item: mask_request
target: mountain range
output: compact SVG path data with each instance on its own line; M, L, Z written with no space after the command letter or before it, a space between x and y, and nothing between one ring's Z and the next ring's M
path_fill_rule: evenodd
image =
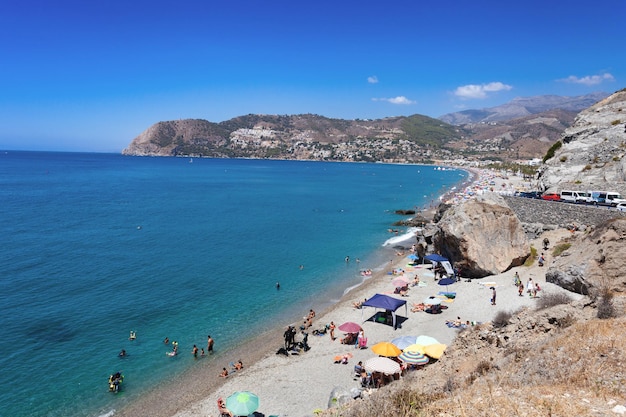
M438 119L420 115L392 117L380 119L335 119L313 114L285 115L259 115L251 114L216 123L200 119L187 119L159 122L151 126L132 141L122 153L126 155L237 158L259 158L371 162L426 163L460 157L472 159L497 159L541 158L572 122L579 111L606 97L608 93L594 93L577 97L541 96L518 98L500 106L479 110L469 110L445 115Z

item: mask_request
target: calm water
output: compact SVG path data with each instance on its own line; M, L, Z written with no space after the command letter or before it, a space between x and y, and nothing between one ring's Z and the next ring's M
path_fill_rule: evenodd
M319 294L340 296L344 290L361 282L359 268L380 266L387 255L380 248L390 237L387 230L399 217L392 211L423 206L467 177L466 172L422 166L275 161L126 157L110 154L0 152L0 235L2 239L0 279L0 324L5 352L0 358L0 367L5 375L5 388L0 391L1 416L98 416L122 405L161 381L194 365L190 354L168 359L162 342L165 336L180 343L180 351L187 354L193 344L206 347L206 334L211 334L222 351L237 344L254 329L259 332L272 326L281 326L311 308L319 308ZM118 395L107 393L107 376L120 368L125 376L124 391ZM346 256L362 259L360 264L344 262ZM137 341L128 341L129 330L137 331ZM129 352L126 358L117 357L122 348Z

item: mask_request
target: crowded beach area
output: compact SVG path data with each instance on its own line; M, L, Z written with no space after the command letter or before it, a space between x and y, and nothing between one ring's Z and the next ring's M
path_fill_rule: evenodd
M363 273L363 284L352 290L327 311L316 311L315 299L302 307L302 318L231 352L222 352L211 356L210 363L185 381L173 383L169 394L147 397L120 413L126 416L141 409L141 415L166 415L178 417L219 416L231 413L237 392L251 392L258 398L258 404L247 411L266 416L310 416L328 407L332 391L338 389L353 396L364 395L384 384L403 384L403 374L420 371L422 367L437 366L437 361L446 361L445 348L452 344L459 329L490 321L499 310L512 311L536 303L535 293L526 290L537 282L542 292L563 291L558 287L546 282L539 265L517 267L496 276L470 280L440 272L433 267L441 264L417 259L412 252L413 239L409 239L391 253L393 257L385 267L363 265L363 270L372 269L371 274ZM523 186L521 178L501 176L490 171L473 171L472 183L456 194L446 196L444 201L456 203L484 192L507 192ZM402 369L397 375L387 375L371 368L381 354ZM366 306L373 297L383 297L399 301L394 319L386 309ZM406 341L422 336L414 353L407 350ZM417 357L415 366L403 360L407 355ZM394 339L399 346L398 350L386 351ZM430 349L424 346L435 343Z

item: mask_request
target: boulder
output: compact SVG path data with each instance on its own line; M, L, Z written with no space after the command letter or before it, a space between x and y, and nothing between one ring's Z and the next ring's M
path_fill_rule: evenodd
M546 280L574 292L582 294L596 293L606 290L616 293L626 293L626 218L617 218L605 222L595 227L588 233L581 234L564 253L554 259L546 274Z
M448 258L461 271L462 277L478 278L501 273L513 267L521 265L529 255L529 242L519 220L515 214L508 206L502 197L494 193L488 193L477 198L452 207L445 211L440 221L436 224L437 230L434 237L434 246L437 252Z

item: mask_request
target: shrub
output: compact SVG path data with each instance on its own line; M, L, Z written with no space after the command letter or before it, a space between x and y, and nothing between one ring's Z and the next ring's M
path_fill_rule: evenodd
M538 300L537 305L538 310L544 309L558 305L567 304L572 301L571 297L565 293L550 293L542 295Z
M492 321L492 323L493 327L498 328L502 328L508 325L513 314L507 311L499 311L494 317Z
M552 255L556 257L557 256L561 255L564 252L571 247L571 243L560 243L562 244L557 244L554 248L552 252Z
M582 171L585 172L583 171L588 171L592 169L591 165L590 164L586 164L588 165L585 165L585 167L583 167Z
M618 119L614 120L611 123L611 125L617 125L621 123L622 122Z
M553 157L555 152L562 146L562 142L561 141L557 141L549 148L544 157L543 160L544 163L549 159Z
M564 155L560 157L560 162L566 162L567 160L567 156Z
M597 317L600 319L608 319L617 317L617 312L613 302L613 294L608 286L603 286L599 291L599 295L597 311Z
M525 266L529 267L533 265L534 262L537 258L537 249L535 248L531 245L530 250L530 255L526 260L524 264L524 266Z

